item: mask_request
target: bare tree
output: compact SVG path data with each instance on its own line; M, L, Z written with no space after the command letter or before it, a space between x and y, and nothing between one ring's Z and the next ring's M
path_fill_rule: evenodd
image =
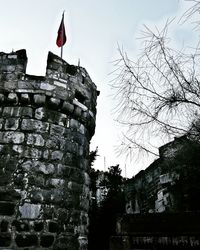
M185 0L186 2L190 2L192 3L191 7L188 8L181 17L180 20L181 23L183 23L191 20L194 25L195 26L193 27L198 29L200 25L199 17L200 11L200 0Z
M170 47L170 40L168 37L168 29L170 24L168 21L163 29L152 31L146 25L141 39L143 48L142 52L136 60L131 60L125 52L119 48L120 58L114 62L115 66L115 76L112 85L116 92L116 99L119 101L115 111L117 115L117 121L126 127L120 149L123 152L130 152L132 149L151 153L156 156L158 154L157 147L175 136L180 136L190 133L190 137L197 138L198 131L195 127L198 123L200 111L200 51L199 45L187 53L187 49L177 50ZM138 151L134 151L136 155Z

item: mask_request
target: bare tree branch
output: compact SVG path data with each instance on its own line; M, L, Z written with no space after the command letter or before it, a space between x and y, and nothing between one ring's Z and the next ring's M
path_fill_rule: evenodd
M114 62L115 69L113 72L114 77L112 86L116 93L116 97L118 104L115 110L117 117L117 121L126 127L126 131L124 135L123 150L126 151L131 148L157 155L154 147L150 147L150 141L160 138L164 140L176 136L180 136L186 134L197 138L197 128L195 129L200 111L200 83L199 79L200 75L200 59L199 46L192 52L194 53L175 50L169 47L170 40L167 35L168 28L171 21L168 21L163 29L160 32L156 27L156 31L152 31L146 25L142 35L142 40L143 47L142 52L136 60L131 60L128 56L122 49L118 48L119 52L119 59Z

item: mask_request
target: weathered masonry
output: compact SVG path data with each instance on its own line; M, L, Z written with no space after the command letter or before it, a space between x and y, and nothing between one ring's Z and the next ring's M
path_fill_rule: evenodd
M200 145L198 141L192 140L188 135L173 139L175 140L168 143L159 148L160 157L156 160L146 169L141 171L133 178L128 180L124 186L126 201L126 214L117 220L116 234L111 238L110 245L110 250L141 250L145 249L152 250L181 250L185 249L189 250L200 249L200 187L199 183L200 175L200 164L199 160L200 152Z
M89 164L89 144L95 128L96 102L98 91L84 68L70 65L57 56L49 52L45 77L26 75L27 58L25 49L10 53L0 53L0 249L56 249L83 250L87 249L87 238L89 195L89 178L88 174Z

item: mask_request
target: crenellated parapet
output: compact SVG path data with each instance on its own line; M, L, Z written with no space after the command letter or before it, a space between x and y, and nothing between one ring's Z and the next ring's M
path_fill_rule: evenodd
M46 77L27 75L26 72L27 59L25 50L21 50L14 53L7 54L3 53L0 54L0 75L1 79L0 86L0 101L1 103L5 102L16 105L32 105L46 107L49 109L56 110L60 112L76 119L86 126L90 135L93 135L95 126L96 106L96 99L99 92L97 91L94 83L93 83L85 69L81 67L70 65L57 56L49 52L47 63Z
M0 52L0 249L60 249L87 250L88 215L89 203L89 143L95 129L96 103L98 92L95 85L84 68L77 66L70 65L59 57L49 52L47 63L46 76L35 76L26 74L27 57L25 49L7 54Z

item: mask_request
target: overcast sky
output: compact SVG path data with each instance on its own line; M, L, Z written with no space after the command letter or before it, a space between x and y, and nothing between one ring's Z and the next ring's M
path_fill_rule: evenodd
M120 126L114 123L113 106L113 93L109 85L112 78L113 65L112 61L119 58L117 48L119 43L126 50L130 56L135 56L139 48L139 41L135 38L139 37L143 23L151 26L158 25L162 25L170 17L174 17L180 13L183 0L85 0L0 0L1 11L0 20L0 51L9 52L18 50L23 48L27 50L28 60L27 74L44 75L46 66L47 52L51 51L56 54L60 55L60 50L56 45L55 41L63 10L65 10L65 22L67 37L68 41L64 47L63 57L68 63L77 65L79 58L81 66L85 67L101 94L98 98L96 133L92 141L91 149L99 148L99 157L94 166L101 169L105 168L119 163L125 175L125 164L127 169L127 176L131 176L143 168L147 167L150 162L146 160L142 163L134 163L127 160L122 156L117 158L115 151L115 147L119 143L118 139L120 135ZM192 40L192 35L182 27L174 32L174 39L180 43L185 37Z

